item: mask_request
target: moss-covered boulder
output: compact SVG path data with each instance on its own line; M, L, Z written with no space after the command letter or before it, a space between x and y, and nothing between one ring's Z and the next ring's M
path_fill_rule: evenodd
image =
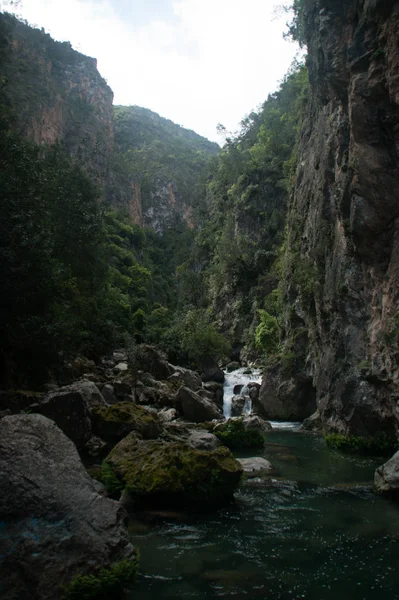
M111 468L118 479L123 483L135 506L148 505L164 506L209 507L231 498L239 482L243 468L226 447L208 451L194 449L185 444L159 441L140 441L135 433L131 433L116 446L107 457L105 463Z
M131 402L121 402L111 406L103 406L94 408L92 412L92 421L93 433L108 442L117 443L132 431L136 432L146 439L150 439L157 438L160 434L162 429L161 424L157 416Z
M265 442L264 434L265 430L261 428L253 428L247 425L247 421L251 420L251 418L248 419L242 418L232 418L223 423L218 424L214 427L213 432L218 438L222 444L232 449L259 448L263 447Z

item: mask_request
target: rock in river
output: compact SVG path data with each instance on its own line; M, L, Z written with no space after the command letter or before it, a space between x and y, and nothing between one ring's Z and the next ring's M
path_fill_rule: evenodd
M399 451L393 455L393 457L377 469L375 473L374 483L377 490L380 493L393 496L399 499Z
M131 433L114 448L106 459L106 462L125 486L125 490L130 496L136 506L149 505L165 507L166 506L206 506L211 507L215 504L230 499L238 484L242 473L242 467L227 448L221 447L211 451L207 451L194 449L183 443L171 443L155 440L147 441L139 440L135 434Z
M118 503L99 495L93 482L84 469L74 445L52 421L40 414L6 416L0 423L0 597L9 600L53 600L60 597L58 588L79 573L92 573L121 559L134 557L135 551L129 541L124 525L126 513Z

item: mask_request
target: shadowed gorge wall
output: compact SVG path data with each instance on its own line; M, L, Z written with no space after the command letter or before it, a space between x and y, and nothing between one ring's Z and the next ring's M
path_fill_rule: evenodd
M298 373L316 388L318 406L324 429L348 434L371 435L378 433L395 434L398 422L399 296L398 280L399 270L399 173L398 153L399 131L399 2L391 0L373 0L357 1L307 0L304 4L303 20L308 52L308 67L312 93L300 139L295 191L289 208L284 290L285 314L285 345L295 352L296 362L291 372L279 375L279 384L273 393L282 404L286 399L284 385L291 380L299 391ZM263 387L263 404L267 406L271 380L266 376Z

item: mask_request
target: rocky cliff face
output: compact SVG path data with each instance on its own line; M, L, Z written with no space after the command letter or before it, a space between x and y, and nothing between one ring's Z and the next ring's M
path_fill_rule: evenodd
M107 173L109 156L113 143L113 93L97 70L96 60L74 51L69 43L57 43L43 30L33 29L9 15L0 14L0 25L2 37L0 67L0 78L2 82L3 103L8 107L14 129L22 135L31 138L36 144L61 144L72 158L78 160L98 183L103 184Z
M394 436L398 431L399 366L399 162L398 155L399 133L399 2L394 0L306 0L305 5L305 29L309 53L308 63L312 97L301 135L296 187L289 213L289 234L287 243L285 295L286 311L285 320L286 348L296 354L295 370L312 382L317 394L317 404L324 429L348 434L371 435L379 432ZM262 403L267 407L267 398L264 394ZM293 374L280 377L280 382ZM303 345L297 344L298 335Z

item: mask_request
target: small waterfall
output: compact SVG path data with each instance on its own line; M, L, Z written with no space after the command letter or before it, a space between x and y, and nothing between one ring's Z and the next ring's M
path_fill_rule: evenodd
M248 388L245 390L248 383L252 382L261 383L261 373L259 369L253 369L251 374L244 374L245 371L248 371L248 367L244 367L236 370L230 373L225 372L224 393L223 411L225 418L231 417L231 402L234 395L234 387L237 385L242 385L244 386L240 394L248 396L244 408L244 414L249 414L251 411L251 401L248 395Z

